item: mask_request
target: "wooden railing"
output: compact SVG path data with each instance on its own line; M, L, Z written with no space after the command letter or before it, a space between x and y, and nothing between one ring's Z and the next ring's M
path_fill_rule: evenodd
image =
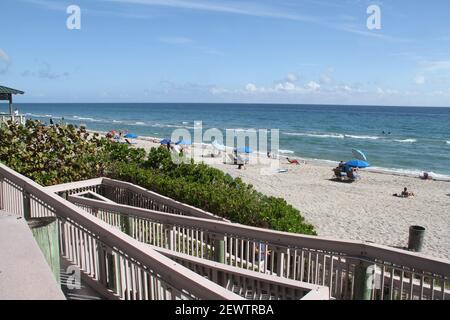
M347 241L279 232L226 222L183 215L178 215L126 205L95 200L73 195L69 200L94 215L142 242L194 257L223 263L230 266L288 279L329 287L330 298L342 299L450 299L450 261L429 257L399 249L358 241ZM117 181L106 179L108 187L112 187ZM122 182L117 185L122 189Z
M247 299L256 300L329 300L329 291L328 287L310 284L293 280L247 270L240 268L218 263L193 256L188 255L170 250L152 246L155 250L208 279Z
M195 273L154 250L146 244L131 238L115 228L89 214L55 194L46 190L31 180L20 175L2 164L0 164L0 209L25 218L37 218L47 216L56 216L59 222L60 242L61 253L64 259L80 268L85 278L90 280L90 284L106 297L120 299L241 299L241 296L235 294Z
M222 221L230 221L222 217L220 217L208 212L172 199L168 197L161 195L130 183L104 178L95 179L47 187L47 190L62 195L63 197L88 191L93 191L117 203L163 212Z
M0 126L2 123L6 123L11 121L15 123L24 124L25 124L25 116L23 115L14 115L2 113L0 113Z

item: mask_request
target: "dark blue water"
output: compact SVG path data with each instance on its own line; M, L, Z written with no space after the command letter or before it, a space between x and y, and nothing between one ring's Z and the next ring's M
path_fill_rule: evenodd
M228 129L280 129L280 148L287 154L308 158L334 160L347 160L351 158L351 149L356 148L364 151L373 166L414 172L423 170L440 174L450 175L450 108L434 108L428 107L418 108L404 107L362 106L279 105L225 104L21 104L18 109L30 117L47 122L51 116L56 121L64 117L65 121L80 125L85 124L89 129L107 131L113 129L124 129L137 134L146 136L169 137L174 129L179 128L193 129L194 121L202 121L204 129L213 128Z

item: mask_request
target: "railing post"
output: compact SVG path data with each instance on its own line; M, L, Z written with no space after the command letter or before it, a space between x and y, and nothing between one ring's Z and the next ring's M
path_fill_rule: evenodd
M372 264L363 261L359 261L359 263L355 265L354 282L354 300L371 300L371 294L374 284L376 267Z
M23 209L24 219L27 220L31 219L31 198L29 193L25 190L23 190Z
M177 245L177 239L175 226L170 226L170 225L168 226L169 232L169 242L168 240L169 249L173 251L176 251Z
M3 194L4 192L4 177L2 176L0 176L0 210L3 210L4 208Z
M103 244L99 243L98 246L98 256L99 270L98 279L102 285L106 286L107 284L107 276L106 278L107 273L106 269L107 264L105 252L105 248Z
M214 242L214 261L221 263L225 263L225 250L224 235L216 234L213 236L215 237Z
M126 234L131 236L130 222L129 217L124 215L120 215L121 230Z
M108 270L108 283L107 287L113 291L113 292L117 292L117 288L116 269L116 263L115 258L111 250L107 250L106 255Z
M277 248L278 253L277 268L277 275L280 277L284 277L285 254L284 250L283 252L280 248ZM265 263L267 263L266 261Z

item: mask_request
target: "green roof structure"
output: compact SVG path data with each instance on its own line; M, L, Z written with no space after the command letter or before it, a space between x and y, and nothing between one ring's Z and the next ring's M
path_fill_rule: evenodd
M3 86L0 85L0 94L24 94L24 92L19 90L10 88Z
M19 90L3 86L0 85L0 100L5 100L9 101L9 105L10 113L11 115L13 113L12 108L12 95L23 94L24 94L24 92Z

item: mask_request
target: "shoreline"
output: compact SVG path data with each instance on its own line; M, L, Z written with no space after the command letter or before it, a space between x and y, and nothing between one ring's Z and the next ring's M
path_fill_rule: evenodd
M386 168L384 167L370 167L363 170L366 170L364 171L380 174L390 175L395 176L415 178L419 178L419 175L425 171L417 169ZM284 159L287 157L303 161L319 166L334 166L339 162L333 160L302 157L289 152L290 153L280 153L280 159ZM433 176L433 181L450 182L450 175L441 174L432 172L428 172ZM132 140L139 140L151 142L155 140L161 141L161 138L148 136L139 136L138 138ZM101 135L106 135L106 131L91 130L87 130L87 132L92 133L97 133ZM209 143L203 143L203 147L210 145Z
M280 158L280 168L287 169L288 172L265 175L261 173L264 166L250 163L244 170L238 170L237 166L220 162L208 163L208 159L220 159L205 157L202 161L230 175L234 178L240 177L243 181L254 186L256 190L266 195L282 198L299 210L306 221L314 226L319 236L351 240L361 240L401 248L407 246L409 226L414 225L424 226L426 230L423 253L440 258L450 258L450 217L448 213L450 206L450 185L447 181L423 180L416 176L400 175L364 170L360 170L361 180L351 184L338 182L331 180L336 162L316 160L306 160L306 164L296 165L288 164L286 160ZM144 148L147 152L153 147L158 147L158 138L142 137L134 140L136 148ZM401 192L405 186L417 196L410 198L396 198L391 194Z

